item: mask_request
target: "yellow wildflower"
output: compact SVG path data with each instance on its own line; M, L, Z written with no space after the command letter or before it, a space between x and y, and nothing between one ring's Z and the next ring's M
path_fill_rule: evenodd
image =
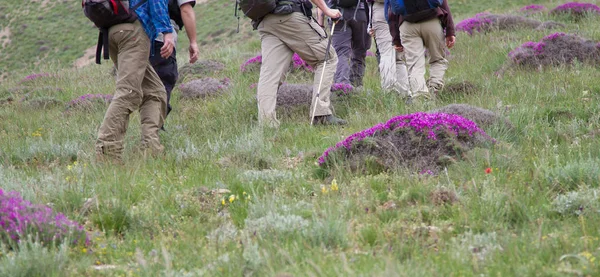
M72 170L72 166L70 165L68 165L67 168L68 171L71 171Z
M223 206L226 204L225 200L226 199L222 198L221 203Z
M87 249L86 248L82 248L81 252L83 253L87 253Z
M331 191L338 191L339 189L336 179L333 179L331 183Z
M229 199L230 204L231 203L236 199L236 196L234 195L230 195L228 201Z
M328 192L328 190L326 186L322 186L321 188L321 192L324 194L327 194Z
M593 257L592 253L588 252L589 251L585 251L579 254L579 255L584 257L589 260L592 256Z

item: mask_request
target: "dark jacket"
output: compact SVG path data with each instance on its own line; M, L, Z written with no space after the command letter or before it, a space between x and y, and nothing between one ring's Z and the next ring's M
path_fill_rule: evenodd
M411 18L410 22L419 22L429 20L436 17L440 18L442 26L445 32L445 36L448 37L455 36L455 28L452 16L447 0L444 0L442 6L435 9L436 10L432 13L423 14L423 17L415 18ZM400 32L399 29L400 26L406 19L402 17L404 16L392 14L391 9L388 12L388 22L390 33L393 39L393 44L396 46L401 46Z

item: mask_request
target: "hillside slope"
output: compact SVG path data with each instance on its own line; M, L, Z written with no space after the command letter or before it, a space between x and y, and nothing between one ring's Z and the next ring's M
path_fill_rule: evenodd
M279 129L261 128L257 123L256 83L259 77L258 66L239 67L261 50L257 34L250 31L245 20L241 34L232 33L236 26L230 2L211 1L196 8L200 38L204 42L197 77L212 78L219 92L207 98L184 98L185 85L174 88L171 113L160 136L166 153L153 158L140 150L140 113L131 113L122 165L95 159L96 136L115 87L110 62L74 69L71 64L81 53L62 63L51 61L52 53L40 65L12 75L0 87L0 189L36 204L45 205L82 225L89 235L90 243L48 247L5 236L0 223L0 276L450 276L600 276L600 70L600 13L583 16L551 15L547 11L566 1L534 1L546 7L531 15L519 10L527 1L450 0L457 22L486 11L526 16L526 22L557 21L556 29L537 29L530 24L507 30L494 26L472 34L458 32L456 46L450 50L446 86L435 101L416 101L409 105L396 94L380 90L376 57L368 56L363 88L332 99L336 114L349 122L344 126L310 126L308 101L276 110L282 123ZM459 102L485 109L500 120L479 126L494 140L471 149L453 141L455 130L428 128L429 121L414 124L434 133L434 138L411 129L385 130L383 121L437 109ZM309 94L314 74L294 69L288 75L286 87L310 87L296 92ZM432 149L444 154L420 170L389 163L430 156ZM365 135L373 135L351 145L358 158L353 160L325 149ZM551 57L569 57L578 44L579 54L594 54L593 59L568 63ZM0 216L29 210L15 209L13 200L6 206L0 205ZM436 118L453 118L454 125L474 129L471 123L438 113ZM526 61L545 59L529 66L515 66L517 56ZM185 64L185 38L181 38L181 65ZM317 163L324 152L331 153L324 166ZM89 39L93 44L95 32L90 32ZM82 42L81 51L91 46Z
M97 36L97 30L93 25L83 14L80 1L57 1L47 0L31 1L5 0L0 2L0 81L16 74L25 74L34 73L39 67L62 68L87 65L92 64ZM200 1L195 10L197 17L198 43L206 48L211 48L217 45L246 39L252 36L251 27L248 20L241 19L240 33L236 34L237 22L234 16L234 1ZM187 46L187 39L182 32L179 47L182 54Z

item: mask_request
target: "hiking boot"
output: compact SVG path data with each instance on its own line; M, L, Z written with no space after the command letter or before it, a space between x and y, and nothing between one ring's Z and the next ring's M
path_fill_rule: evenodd
M346 125L347 121L330 114L331 115L316 116L314 117L313 122L314 125Z

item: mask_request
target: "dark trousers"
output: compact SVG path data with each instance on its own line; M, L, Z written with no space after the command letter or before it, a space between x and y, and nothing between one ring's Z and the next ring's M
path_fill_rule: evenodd
M338 56L338 65L334 79L335 83L349 83L355 86L361 86L365 70L365 61L366 53L370 46L371 39L367 32L368 23L366 14L364 9L360 9L355 13L355 8L342 8L343 18L336 25L334 29L333 39L332 43Z
M150 57L150 62L154 69L158 75L164 86L167 94L167 107L166 116L171 112L172 108L170 104L171 93L177 81L178 77L178 70L176 56L176 51L174 48L172 55L166 59L160 55L160 50L163 46L163 42L155 41L154 44L154 55Z

